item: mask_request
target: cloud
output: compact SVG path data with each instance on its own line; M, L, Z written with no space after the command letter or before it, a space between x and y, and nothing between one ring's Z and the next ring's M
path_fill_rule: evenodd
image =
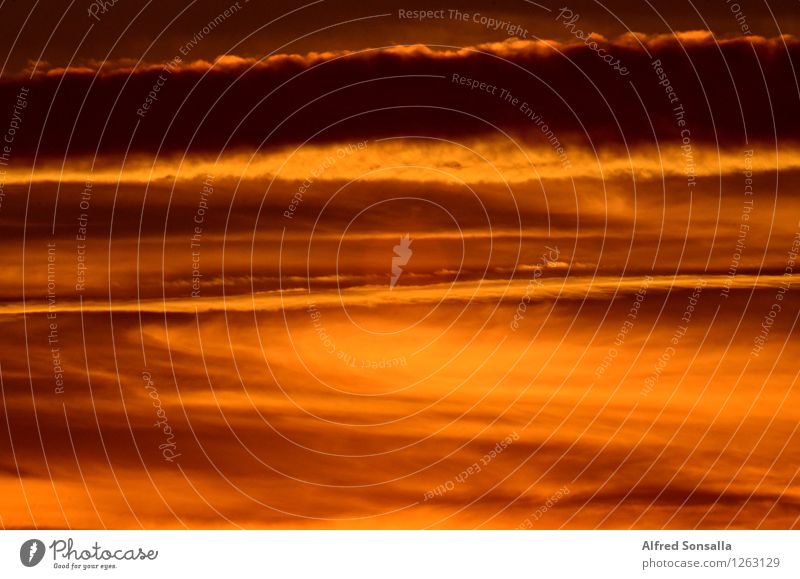
M674 107L682 105L692 143L744 143L747 138L755 141L796 140L800 123L795 112L798 97L792 62L800 61L800 44L793 36L768 39L754 36L718 41L706 32L670 36L626 36L601 44L632 72L622 78L586 44L516 40L452 50L413 46L301 55L281 54L262 60L228 57L215 63L195 62L170 68L58 71L5 81L0 88L0 104L12 105L22 85L30 89L30 100L14 155L59 156L149 152L217 152L243 148L250 151L303 143L346 142L414 134L459 140L505 132L539 147L555 138L561 145L594 148L612 147L621 153L625 146L649 142L682 143ZM452 81L455 75L497 88L483 90ZM652 64L660 61L667 83ZM548 130L543 132L536 119L542 119Z
M323 289L312 294L302 288L297 288L266 292L228 295L223 299L216 295L208 297L129 300L118 299L113 302L87 300L83 301L63 300L53 307L43 302L24 306L16 303L0 304L0 315L13 316L23 313L34 314L50 311L96 313L108 312L133 313L183 313L232 311L236 312L304 310L312 303L319 307L398 307L404 305L435 304L440 301L457 302L505 301L514 303L527 295L534 301L561 299L572 300L599 299L604 300L638 291L642 286L644 278L634 277L585 276L540 278L534 287L523 272L516 279L437 283L424 286L397 286L391 290L386 286L365 285L346 288ZM650 285L651 291L676 291L695 288L701 279L707 288L720 289L729 285L734 290L779 288L794 278L781 275L764 275L758 276L743 274L729 280L723 276L659 276ZM309 284L315 284L314 278L306 278ZM565 269L569 264L565 264L557 269Z

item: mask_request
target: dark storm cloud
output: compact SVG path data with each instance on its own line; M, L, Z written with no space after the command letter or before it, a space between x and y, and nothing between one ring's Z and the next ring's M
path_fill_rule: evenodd
M61 155L153 151L218 151L224 148L272 147L303 142L346 141L415 134L461 139L493 133L496 127L541 145L553 136L561 143L576 143L583 147L620 147L656 139L673 139L733 145L749 140L795 139L799 129L797 84L792 62L800 62L800 43L790 38L762 39L751 37L719 42L701 32L678 37L627 37L601 46L631 73L624 76L585 43L564 45L516 41L456 51L434 51L422 46L339 54L282 55L257 63L230 57L215 65L183 63L173 68L109 69L62 72L55 70L26 79L6 80L0 90L0 102L10 111L21 86L31 89L22 132L15 142L15 155ZM459 83L462 78L486 82L486 91ZM506 89L518 102L502 99ZM539 117L553 133L540 130ZM685 115L677 118L675 108L681 106ZM665 76L653 65L658 60Z
M239 10L214 31L192 46L192 57L210 59L230 52L258 58L273 51L297 52L352 49L419 42L463 46L507 39L508 29L494 29L479 22L484 17L511 23L523 31L516 33L522 38L570 39L569 32L554 24L554 14L564 5L581 15L582 28L610 37L632 31L654 34L679 30L710 29L718 36L739 35L748 30L762 36L800 33L796 8L791 2L724 2L720 0L654 0L632 4L627 0L571 0L567 2L543 0L533 3L522 0L461 0L456 3L436 3L402 0L374 0L368 3L347 0L239 2ZM0 31L0 53L7 56L6 73L20 70L37 57L56 66L121 58L168 61L210 21L237 4L234 0L197 0L183 3L143 2L118 2L95 18L88 16L92 1L44 0L37 2L4 2ZM399 10L444 9L447 17L420 21L399 17ZM452 9L468 15L466 22L449 16Z

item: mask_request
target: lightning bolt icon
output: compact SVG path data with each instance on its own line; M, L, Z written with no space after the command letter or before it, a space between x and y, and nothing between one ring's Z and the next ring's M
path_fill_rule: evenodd
M396 256L392 258L390 289L393 289L403 271L402 266L405 266L408 262L413 254L413 252L410 247L412 241L408 233L400 238L400 243L392 248Z

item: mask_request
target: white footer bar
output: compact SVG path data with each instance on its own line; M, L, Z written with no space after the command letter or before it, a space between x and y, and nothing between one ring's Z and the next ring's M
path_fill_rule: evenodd
M794 531L47 531L4 531L0 533L0 577L86 577L131 578L175 577L191 572L185 577L252 577L397 578L410 579L433 578L590 577L719 577L800 578L800 534Z

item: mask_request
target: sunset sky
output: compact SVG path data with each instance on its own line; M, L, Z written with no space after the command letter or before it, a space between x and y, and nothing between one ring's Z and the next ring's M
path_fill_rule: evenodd
M800 269L800 17L796 3L754 1L465 1L452 5L341 1L50 2L5 2L0 5L0 381L4 428L0 428L0 525L4 528L464 529L795 528L800 522L800 417L797 273Z

